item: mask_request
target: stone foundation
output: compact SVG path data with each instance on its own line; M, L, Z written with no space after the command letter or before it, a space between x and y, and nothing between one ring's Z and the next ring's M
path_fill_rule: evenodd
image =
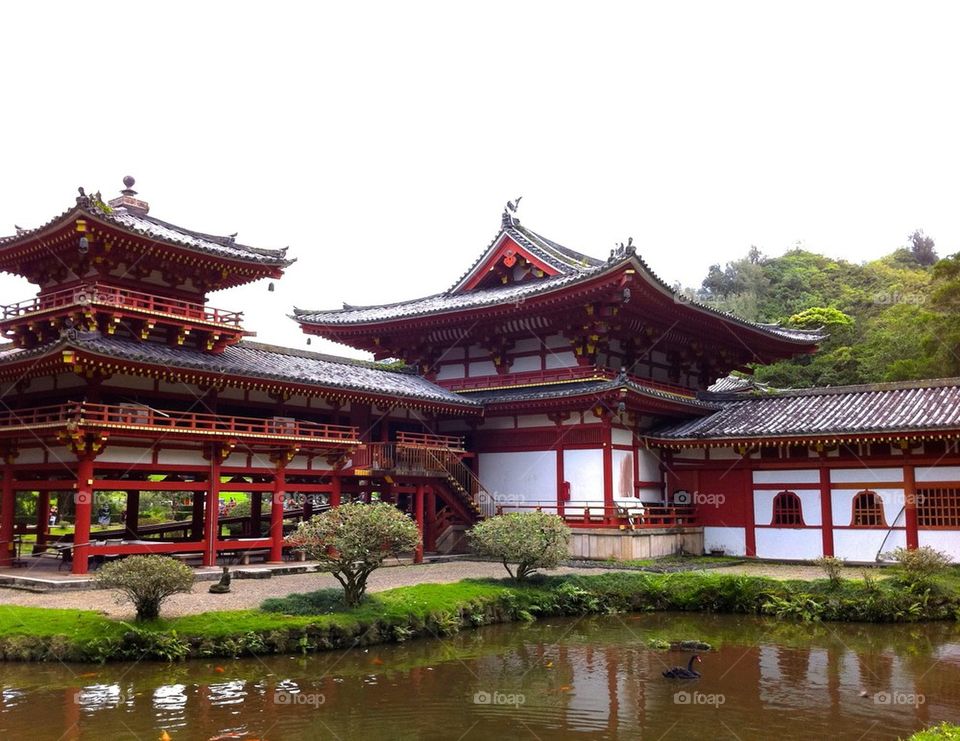
M704 554L704 542L703 529L699 527L681 527L680 528L637 530L638 531L599 529L574 529L570 543L569 551L572 558L605 560L628 560L658 558L675 554L682 549L685 553L699 555Z

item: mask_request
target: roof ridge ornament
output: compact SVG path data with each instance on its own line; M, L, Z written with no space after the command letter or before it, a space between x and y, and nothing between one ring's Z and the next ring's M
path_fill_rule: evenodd
M123 178L124 189L120 191L121 195L109 201L108 206L115 209L122 207L128 212L140 216L146 215L149 211L149 204L145 201L136 198L138 192L133 189L136 181L133 176L128 175Z
M609 257L608 262L612 263L626 258L636 254L636 248L633 244L633 238L629 237L625 245L622 241L612 249Z
M519 225L520 221L515 215L518 209L522 196L515 198L515 200L507 202L502 215L502 228L504 229Z

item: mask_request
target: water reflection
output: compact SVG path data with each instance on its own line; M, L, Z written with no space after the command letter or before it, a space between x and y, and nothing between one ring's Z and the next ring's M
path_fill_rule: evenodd
M346 738L638 738L898 738L932 721L960 721L960 638L955 625L909 626L796 626L735 617L645 615L486 628L449 639L301 657L254 658L225 663L110 665L99 668L5 664L0 695L0 738L55 739L159 738L164 729L172 739L251 738L268 740ZM686 662L687 653L650 651L647 641L651 637L704 639L720 647L703 655L702 679L692 684L661 678L663 668Z

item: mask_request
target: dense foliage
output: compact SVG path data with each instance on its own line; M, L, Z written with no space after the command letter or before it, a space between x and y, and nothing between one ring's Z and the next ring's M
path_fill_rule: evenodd
M468 534L471 546L478 555L496 559L502 562L508 573L517 581L521 581L539 569L556 568L568 555L568 545L571 533L569 528L559 516L541 512L512 513L491 518L475 525ZM510 564L516 564L515 571L511 570Z
M287 539L288 544L305 553L309 559L319 562L319 570L331 573L344 588L344 602L348 605L357 605L364 596L369 575L383 564L385 559L416 548L421 540L416 524L393 505L382 503L365 504L349 503L335 508L301 523Z
M167 556L148 555L146 556L133 556L105 564L97 573L95 579L100 587L118 590L120 601L133 601L139 621L156 619L159 615L160 605L173 594L190 592L194 582L194 573L190 567Z
M696 295L699 300L754 321L775 322L795 328L825 327L830 334L818 353L756 368L756 380L782 387L805 387L960 376L960 254L938 260L932 239L919 230L908 237L908 245L874 261L858 264L819 255L799 248L773 258L765 256L754 246L745 257L722 266L713 264Z

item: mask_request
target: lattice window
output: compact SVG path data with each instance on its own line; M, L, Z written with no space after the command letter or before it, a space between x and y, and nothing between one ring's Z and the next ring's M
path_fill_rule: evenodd
M932 487L930 488L917 488L916 493L918 526L933 528L960 528L960 487Z
M775 496L773 502L773 510L772 525L777 526L802 526L803 524L801 501L799 497L796 493L788 491L782 491Z
M852 526L873 527L886 527L882 498L875 491L865 490L856 494L853 499L853 507Z

